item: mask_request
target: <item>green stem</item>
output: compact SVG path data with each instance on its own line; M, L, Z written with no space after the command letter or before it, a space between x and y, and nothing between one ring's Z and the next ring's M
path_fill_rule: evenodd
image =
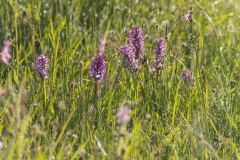
M156 72L155 87L154 91L155 89L155 107L157 111L158 114L159 112L160 116L161 118L162 116L162 110L159 108L158 103L158 94L157 96L158 91L158 87L159 73L159 69L157 69Z
M146 100L146 98L144 88L140 80L140 78L137 74L136 76L138 81L140 85L142 92L143 99Z
M94 102L95 104L98 100L100 96L100 92L99 88L100 80L96 79L95 82L95 91L94 98Z
M43 120L42 125L43 123L43 128L46 129L45 126L45 119L43 118L47 117L45 115L46 110L45 112L46 106L46 88L45 79L42 78L41 81L42 95L43 93L42 98L42 116Z
M156 72L156 76L155 83L156 90L154 91L158 91L158 80L159 74L159 70L157 68Z
M96 130L100 119L99 117L102 116L97 113L100 111L99 107L98 102L100 98L100 88L99 88L101 81L99 79L95 79L95 85L94 100L94 116L93 114L94 118L94 123L93 134Z

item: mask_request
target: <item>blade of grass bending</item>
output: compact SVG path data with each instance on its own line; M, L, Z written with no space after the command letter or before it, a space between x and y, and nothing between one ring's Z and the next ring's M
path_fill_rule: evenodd
M174 125L176 112L177 110L177 108L179 101L178 95L179 93L180 82L179 81L177 88L176 94L174 100L174 104L172 116L172 122L171 126L173 127Z
M71 160L77 159L75 158L79 155L78 154L81 154L81 152L85 147L88 141L88 139L83 145L79 146L78 150L77 150L73 156L72 155ZM82 155L80 155L80 156L81 156Z
M209 94L208 89L209 91L208 86L208 81L206 81L206 85L204 86L206 86L205 97L205 107L207 111L209 108Z
M66 128L73 114L74 110L73 110L69 116L69 117L63 127L60 134L59 135L54 145L53 150L53 152L61 139Z
M239 132L238 127L230 115L226 112L226 115L229 120L231 124L234 128L234 130L235 128L237 132Z

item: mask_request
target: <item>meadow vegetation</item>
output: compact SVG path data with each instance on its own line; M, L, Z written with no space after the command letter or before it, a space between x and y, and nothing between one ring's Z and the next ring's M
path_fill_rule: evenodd
M136 0L132 1L126 0L51 0L0 0L0 41L1 45L0 76L0 159L138 159L240 159L240 59L239 55L240 47L240 2L236 0L217 0L213 1L199 0ZM122 46L129 45L129 31L135 27L141 28L144 41L144 58L139 60L136 74L124 59ZM101 66L106 68L101 78L91 73L90 69L95 57L99 52L103 52ZM154 66L155 53L158 39L160 47L164 47L164 55L161 60L161 67ZM48 63L46 72L42 73L35 67L42 63ZM9 40L10 53L11 57L5 53L6 40ZM36 63L36 59L43 54L41 63ZM12 60L3 59L4 54Z

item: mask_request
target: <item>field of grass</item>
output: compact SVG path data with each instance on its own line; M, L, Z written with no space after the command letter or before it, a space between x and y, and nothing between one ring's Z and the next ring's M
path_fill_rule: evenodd
M132 1L126 0L51 0L0 0L0 46L6 40L10 40L11 58L9 63L0 62L0 159L6 160L29 159L123 159L190 159L240 159L240 20L240 0L218 0L214 1L198 0L136 0ZM132 76L130 67L124 67L124 60L119 48L128 43L128 34L135 26L143 30L145 59L139 65L140 69ZM103 81L99 81L89 75L92 58L97 55L100 45L103 40L103 36L105 40L106 73ZM165 54L162 70L152 71L152 61L155 57L156 40L161 37L165 39ZM48 78L42 78L35 70L35 61L40 54L46 55L49 59ZM131 120L123 123L119 122L118 112L121 105L131 110L130 116ZM184 81L181 74L186 68L191 72L190 81ZM192 6L192 21L188 21L182 17L191 11Z

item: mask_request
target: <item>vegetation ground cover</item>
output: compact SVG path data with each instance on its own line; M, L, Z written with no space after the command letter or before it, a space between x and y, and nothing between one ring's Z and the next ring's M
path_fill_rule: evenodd
M52 1L0 0L0 41L1 45L0 80L0 159L7 159L240 159L240 103L239 78L240 61L239 52L240 2L236 0L218 0L214 1L192 0L187 1L177 0L164 0L158 1L138 0L134 1L122 0L109 1L87 0L58 0ZM129 31L135 27L141 28L144 41L144 49L145 57L141 60L135 76L131 71L131 67L126 67L120 46L129 45ZM104 39L104 55L106 59L106 70L102 81L98 81L89 74L89 69L102 44ZM164 54L163 67L159 70L153 71L157 38L164 38ZM46 78L36 72L36 60L42 53L48 58L49 67ZM9 40L11 58L9 62L3 59L5 44ZM183 77L182 72L189 71L188 76Z

